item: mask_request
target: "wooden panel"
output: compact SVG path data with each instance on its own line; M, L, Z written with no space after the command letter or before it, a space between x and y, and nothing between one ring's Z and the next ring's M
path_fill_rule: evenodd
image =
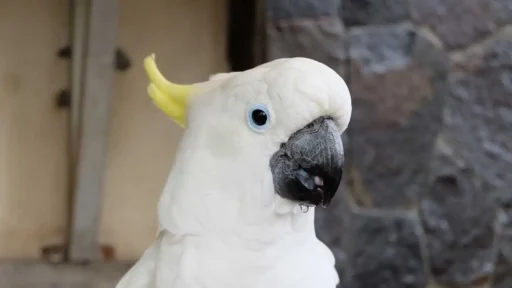
M118 15L118 0L91 0L90 5L88 34L84 56L83 83L82 114L77 166L73 198L73 208L69 252L70 260L77 262L100 259L98 243L99 216L100 212L105 168L105 158L107 147L110 107L113 90L114 61Z
M41 247L48 244L62 244L66 236L68 197L67 176L67 111L58 109L55 105L55 94L61 89L67 87L68 61L56 58L57 50L68 43L68 12L69 8L67 0L30 0L22 1L0 0L0 168L0 258L34 258L39 256Z
M38 261L31 260L29 261L10 261L0 262L0 282L2 288L114 288L119 281L132 265L132 263L118 262L107 263L101 262L94 262L89 265L83 265L65 264L55 265Z
M153 240L157 229L157 201L167 178L182 131L152 104L146 93L146 89L148 82L142 66L143 58L153 52L157 54L157 62L166 76L176 82L187 83L205 80L211 74L226 71L225 48L225 27L226 9L224 0L150 0L146 1L132 0L120 0L118 43L130 57L133 65L130 70L116 76L116 92L113 99L107 167L100 234L100 243L112 245L115 249L117 259L128 260L138 258Z
M90 0L71 0L72 26L72 30L71 48L73 52L71 59L71 91L70 120L69 130L70 154L71 169L70 173L74 176L78 157L79 149L82 102L81 101L83 92L85 65L85 54L86 50L88 29L90 14Z

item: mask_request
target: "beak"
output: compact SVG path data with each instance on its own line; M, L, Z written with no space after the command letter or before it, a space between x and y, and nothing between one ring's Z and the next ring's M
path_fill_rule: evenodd
M147 90L148 93L157 107L182 127L185 127L186 111L188 102L193 89L191 85L179 85L169 82L159 71L155 62L155 57L154 54L144 58L144 67L147 75L150 81Z
M276 193L282 197L306 206L320 206L327 207L337 191L341 181L343 172L344 154L341 134L334 121L329 118L322 117L317 119L293 134L286 143L282 144L280 149L271 157L270 164L274 186Z

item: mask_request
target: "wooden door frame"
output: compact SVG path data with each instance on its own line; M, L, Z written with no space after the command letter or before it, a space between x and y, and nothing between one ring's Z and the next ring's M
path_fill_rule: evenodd
M72 36L73 50L71 77L72 81L71 96L72 101L70 123L70 166L72 173L71 205L67 259L73 262L83 262L102 259L97 240L106 157L110 106L113 90L114 65L115 59L118 12L118 0L75 0L72 5L74 26Z
M247 0L243 1L235 0L229 0L228 5L228 30L227 49L228 59L232 71L243 71L254 67L264 62L266 58L266 36L265 0Z

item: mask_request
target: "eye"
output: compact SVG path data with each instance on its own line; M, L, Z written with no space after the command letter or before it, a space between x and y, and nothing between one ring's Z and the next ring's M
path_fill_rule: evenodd
M250 127L254 130L258 132L261 132L267 129L270 121L270 115L265 105L261 104L256 104L249 109L248 114L248 123Z

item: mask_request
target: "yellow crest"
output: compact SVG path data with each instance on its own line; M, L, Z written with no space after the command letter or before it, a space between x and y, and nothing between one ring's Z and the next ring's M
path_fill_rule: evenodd
M186 111L188 101L193 89L192 85L180 85L172 83L165 78L158 69L155 60L155 55L153 54L145 58L144 63L144 67L150 82L147 89L149 95L157 107L182 127L185 127Z

